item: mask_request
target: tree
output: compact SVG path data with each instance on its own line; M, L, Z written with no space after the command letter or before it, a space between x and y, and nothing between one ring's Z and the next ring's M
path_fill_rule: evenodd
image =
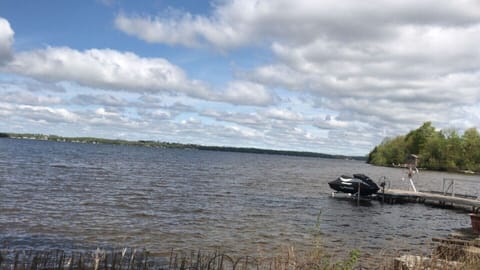
M436 133L435 135L430 137L428 141L425 142L419 154L421 158L420 162L421 162L420 166L423 167L436 170L445 170L445 165L444 167L446 157L445 156L445 147L446 149L445 137L440 133Z
M433 127L431 122L425 122L422 126L417 129L412 131L407 134L405 139L407 145L407 149L406 149L409 154L419 154L421 149L430 137L432 137L435 133L435 128Z
M474 171L480 171L480 135L476 128L470 128L465 131L462 137L462 145L463 155L465 160L464 165L464 169Z
M373 164L384 166L387 166L388 164L387 160L384 154L384 148L386 148L382 145L378 145L380 146L376 146L369 154L367 161L368 163Z
M450 129L441 132L444 134L446 142L446 146L444 150L445 152L445 169L450 171L453 170L457 170L462 169L464 161L462 154L462 143L461 139L456 130Z
M446 129L442 131L436 131L430 122L426 122L416 130L411 131L405 136L400 136L393 138L387 138L379 145L375 147L368 157L368 162L375 165L389 166L393 164L404 163L407 155L416 154L420 156L420 166L428 169L457 171L462 170L480 171L480 135L476 128L467 129L461 137L455 129Z

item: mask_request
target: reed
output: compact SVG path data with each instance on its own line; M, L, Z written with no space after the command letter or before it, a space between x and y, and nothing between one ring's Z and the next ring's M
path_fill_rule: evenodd
M306 269L352 269L358 255L354 254L348 260L332 263L330 258L325 256L318 252L313 252L299 256L291 248L282 255L267 258L247 256L234 257L221 252L205 253L200 251L187 253L172 250L168 259L150 256L146 250L125 249L121 250L98 250L91 252L68 252L61 250L0 250L0 270L38 270L42 269L61 270L145 270L154 269L177 270L234 270L263 269L273 270Z
M392 258L384 261L377 261L367 265L359 265L360 252L356 250L351 251L345 258L332 257L320 247L314 247L308 252L296 253L294 248L290 248L273 257L233 256L217 251L212 253L199 251L185 252L172 250L166 257L152 256L148 251L135 249L105 250L67 252L62 250L0 250L0 270L118 270L148 270L152 269L173 270L278 270L302 270L306 269L323 270L383 269L388 270L392 269L407 270L434 269L447 270L468 270L479 269L480 257L469 253L461 253L457 248L449 249L449 254L436 251L429 257L411 256L405 256L404 261L400 263Z
M144 250L139 251L134 249L113 250L109 251L97 249L96 251L90 252L68 252L61 250L0 250L0 270L34 270L41 269L64 270L99 270L101 269L136 270L150 269L153 263L149 258L149 253Z

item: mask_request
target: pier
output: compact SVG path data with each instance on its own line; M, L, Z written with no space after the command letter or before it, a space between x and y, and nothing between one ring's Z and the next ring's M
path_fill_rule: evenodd
M478 213L480 209L480 201L475 197L466 195L444 194L440 192L429 191L431 192L421 191L417 192L404 190L393 189L389 189L384 191L378 192L376 198L380 201L393 204L398 203L414 202L415 203L426 203L437 204L441 206L460 207L464 207L471 208L473 213Z
M461 207L466 208L470 208L473 213L480 213L480 200L478 184L480 184L480 180L459 179L449 178L443 178L442 191L416 191L412 182L410 182L414 190L405 190L384 188L376 194L376 198L380 201L391 204L412 202L415 203L436 204L445 207L453 207L457 208ZM471 184L472 185L470 191L475 190L477 194L459 194L458 191L459 187Z
M360 193L360 188L355 194L347 193L342 193L349 196L347 198L356 199L358 204L362 201L375 200L385 203L393 204L402 203L420 203L437 205L441 207L469 209L472 213L480 213L480 190L478 187L480 180L479 180L445 178L443 180L442 191L418 191L411 180L409 190L398 189L390 188L390 182L387 186L383 181L382 189L370 196L358 196ZM462 194L458 193L458 190L462 190L475 191L475 194ZM338 195L342 194L336 191L332 193L332 197L340 196ZM465 184L474 184L466 189L465 188Z

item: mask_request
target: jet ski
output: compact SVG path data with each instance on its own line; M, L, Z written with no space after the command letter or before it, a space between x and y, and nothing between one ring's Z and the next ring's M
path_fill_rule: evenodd
M353 176L347 176L343 175L339 177L335 180L328 183L331 188L339 192L347 193L352 194L357 194L360 186L360 196L366 196L371 195L377 193L380 188L374 181L367 176L363 174L353 174Z

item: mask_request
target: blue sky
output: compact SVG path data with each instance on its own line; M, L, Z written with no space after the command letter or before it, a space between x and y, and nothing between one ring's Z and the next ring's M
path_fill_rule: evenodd
M284 0L148 1L93 0L89 1L17 1L0 1L0 131L56 134L66 136L90 136L136 140L153 140L199 144L323 152L333 154L364 155L385 138L403 134L427 121L442 129L452 128L461 132L467 128L480 126L480 2L472 0L457 2L443 0L367 1L342 0L330 1Z

